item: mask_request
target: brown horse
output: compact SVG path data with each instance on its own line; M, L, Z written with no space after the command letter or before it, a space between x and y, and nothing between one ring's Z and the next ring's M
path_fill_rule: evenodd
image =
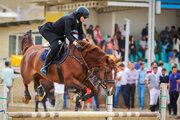
M117 68L115 68L115 64L112 59L105 54L100 48L86 41L81 41L77 42L82 46L82 51L80 52L76 49L74 45L70 45L70 50L68 56L64 62L60 65L64 79L64 82L66 86L71 86L81 91L81 95L83 96L87 93L86 89L87 87L91 89L91 93L85 100L97 94L97 90L90 80L88 79L84 80L87 76L88 71L90 71L94 68L99 68L102 74L103 75L99 75L100 79L101 79L100 84L105 87L108 94L111 95L114 93L114 82L110 81L114 80L115 72L111 72ZM23 37L21 41L21 48L22 52L24 55L21 62L21 73L23 80L25 88L25 103L28 103L31 97L28 89L28 85L32 80L37 81L41 79L45 79L50 81L59 83L60 79L57 72L55 64L51 64L47 76L41 73L40 70L44 63L40 60L40 56L43 51L44 51L43 46L39 45L34 45L32 41L31 34L31 32L27 32ZM103 81L105 77L107 81ZM106 73L108 74L103 74Z

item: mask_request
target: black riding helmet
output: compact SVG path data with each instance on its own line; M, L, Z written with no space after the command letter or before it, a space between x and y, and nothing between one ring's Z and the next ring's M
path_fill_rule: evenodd
M76 11L79 15L84 17L85 18L89 18L89 11L86 7L82 6L80 6Z

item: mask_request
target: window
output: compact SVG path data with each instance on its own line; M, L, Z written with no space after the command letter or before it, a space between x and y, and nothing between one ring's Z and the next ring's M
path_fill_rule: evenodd
M10 35L9 38L9 56L13 55L11 54L16 54L16 36L14 35Z
M9 56L14 55L21 55L22 54L21 49L21 42L22 36L25 34L11 34L13 35L9 35ZM32 34L33 43L36 45L43 45L41 44L45 43L45 39L44 41L41 35L36 33L37 34Z
M42 37L40 36L35 36L35 45L41 45L42 43Z

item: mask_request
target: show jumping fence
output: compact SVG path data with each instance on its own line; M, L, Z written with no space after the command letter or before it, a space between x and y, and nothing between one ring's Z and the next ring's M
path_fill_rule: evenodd
M7 112L7 90L6 86L1 84L0 87L0 120L6 120L9 118L90 118L88 117L94 118L98 118L102 117L110 119L112 119L112 117L157 117L157 119L164 120L166 119L166 104L167 84L161 84L161 89L160 102L160 112L113 112L110 110L108 110L113 108L107 108L107 109L107 111L97 112L59 112ZM112 102L112 100L110 100L108 101ZM108 102L107 100L107 104L108 106ZM109 98L111 99L113 97ZM110 105L112 105L111 103Z

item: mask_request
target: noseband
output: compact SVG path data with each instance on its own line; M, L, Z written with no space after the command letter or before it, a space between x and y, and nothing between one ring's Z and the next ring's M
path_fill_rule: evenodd
M98 79L96 79L97 83L101 86L102 86L103 89L107 89L107 85L108 83L113 84L115 84L114 74L115 70L114 72L115 67L112 67L106 64L104 66L104 81L102 81L102 79L98 76L96 75ZM113 69L112 71L112 75L113 75L112 79L108 80L107 78L107 74L109 74L106 69L106 67L109 67Z

